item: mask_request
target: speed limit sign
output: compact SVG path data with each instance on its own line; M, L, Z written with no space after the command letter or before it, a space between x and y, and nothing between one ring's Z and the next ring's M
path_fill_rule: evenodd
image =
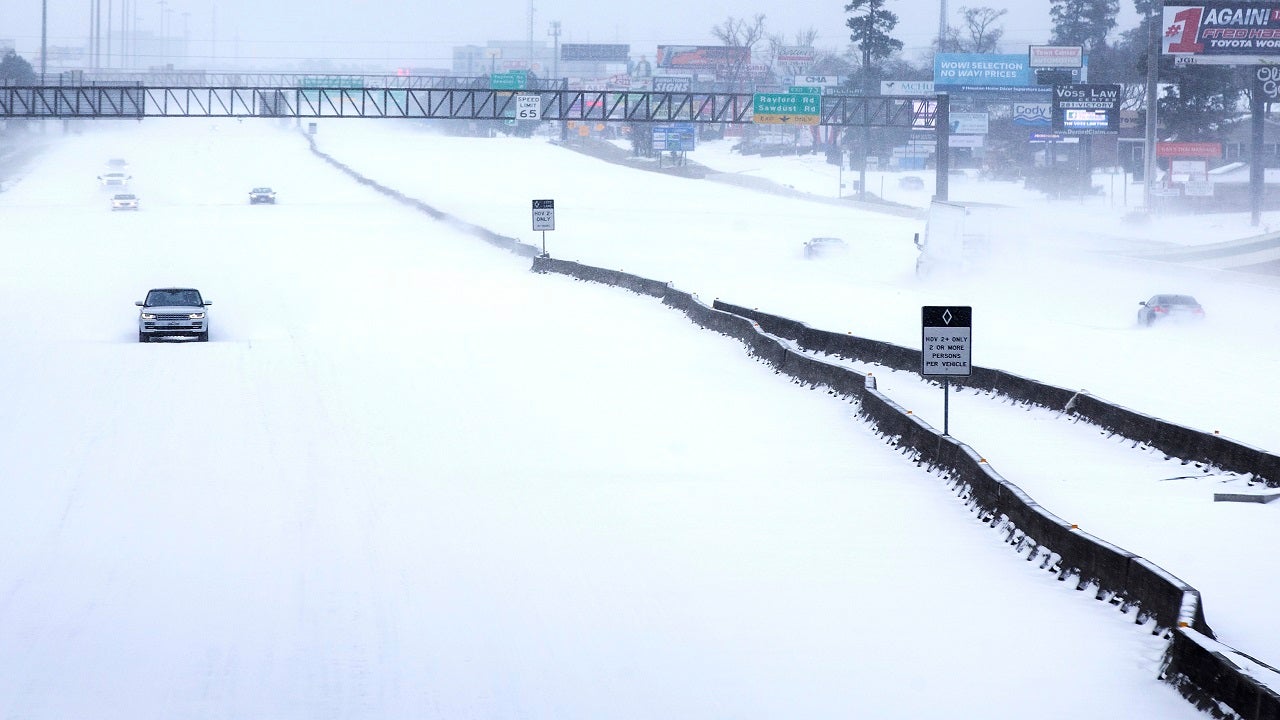
M516 96L516 119L521 120L540 120L541 106L541 97L536 95L521 94Z

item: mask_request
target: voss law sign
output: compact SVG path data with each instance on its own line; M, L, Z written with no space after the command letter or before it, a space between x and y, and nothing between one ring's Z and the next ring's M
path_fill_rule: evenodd
M1165 2L1163 10L1162 53L1173 56L1179 64L1218 64L1241 65L1280 63L1280 2L1210 2Z

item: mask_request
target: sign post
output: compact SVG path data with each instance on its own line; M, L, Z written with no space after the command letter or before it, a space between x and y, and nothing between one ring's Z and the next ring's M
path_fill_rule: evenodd
M943 435L949 435L949 380L951 376L969 376L971 372L971 350L972 306L922 306L922 331L921 376L944 376L944 422Z
M533 231L542 231L542 255L546 257L546 231L555 229L555 222L554 199L534 199L532 203L532 223Z

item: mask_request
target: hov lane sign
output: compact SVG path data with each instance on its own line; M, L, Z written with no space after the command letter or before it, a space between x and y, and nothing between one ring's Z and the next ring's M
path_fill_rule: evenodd
M967 376L971 375L971 330L972 306L922 306L922 375Z
M536 199L532 201L532 222L534 231L554 231L555 227L554 200L548 199Z

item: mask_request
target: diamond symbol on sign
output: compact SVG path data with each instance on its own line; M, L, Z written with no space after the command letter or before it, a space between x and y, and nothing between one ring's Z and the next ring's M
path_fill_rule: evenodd
M953 317L949 309L944 311L942 317L945 324L949 325Z

